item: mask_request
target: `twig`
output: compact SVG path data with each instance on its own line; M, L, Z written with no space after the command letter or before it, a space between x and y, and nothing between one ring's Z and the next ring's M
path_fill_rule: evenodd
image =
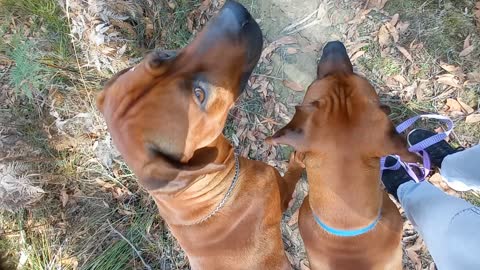
M286 34L288 35L292 35L296 33L304 30L315 25L320 23L320 20L318 19L315 20L301 27L291 31Z
M110 222L111 221L107 220L108 225L110 226L111 230L117 234L124 240L128 243L135 252L147 270L152 270L151 266L150 266L146 263L141 255L140 251L138 251L134 245L124 236L117 230L116 230Z
M254 76L264 77L274 79L283 81L284 79L277 77L263 74L255 73L251 74Z
M81 67L80 62L75 44L72 39L71 41L74 52L76 62L81 81L83 85L85 91L87 95L87 98L92 110L95 111L95 108L91 105L95 103L91 96L91 94L87 87L87 86L84 74ZM70 32L71 32L72 28L71 25L72 25L69 11L70 7L70 1L66 0L65 5L67 20ZM96 118L97 122L101 122L101 121L96 113L93 113L94 117Z
M303 24L313 17L318 11L318 9L316 10L301 20L290 25L286 27L282 30L282 33L284 33L288 31L290 31L299 26Z

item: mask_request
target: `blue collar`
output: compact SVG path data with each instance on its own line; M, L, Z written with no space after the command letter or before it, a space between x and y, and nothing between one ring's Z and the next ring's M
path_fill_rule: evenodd
M341 230L330 227L322 222L314 213L313 216L317 224L323 229L329 233L335 235L335 236L346 237L353 237L361 235L366 233L370 231L375 228L376 224L377 225L381 218L381 213L380 211L376 219L369 225L363 228L354 230Z

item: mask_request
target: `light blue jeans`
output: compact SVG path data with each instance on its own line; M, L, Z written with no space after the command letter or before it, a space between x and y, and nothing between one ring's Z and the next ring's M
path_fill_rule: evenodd
M448 195L427 182L417 183L410 181L401 185L397 192L400 202L405 211L407 217L422 236L439 270L480 270L480 208L476 207L462 199ZM447 157L442 164L442 175L448 183L448 177L455 176L456 182L461 178L464 187L473 188L480 186L480 149L478 146ZM463 168L463 170L456 169Z

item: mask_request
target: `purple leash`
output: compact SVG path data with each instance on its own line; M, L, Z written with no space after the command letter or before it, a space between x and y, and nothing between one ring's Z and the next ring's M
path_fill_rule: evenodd
M429 157L425 149L445 139L449 136L452 131L454 127L453 121L447 117L439 115L431 114L426 114L413 117L407 120L396 127L396 131L399 133L402 133L420 119L424 118L435 119L439 120L447 125L447 131L437 134L426 139L414 145L410 146L408 150L413 153L418 153L423 159L423 168L419 166L415 163L406 163L402 161L399 156L393 156L397 158L397 163L395 165L387 167L385 165L385 158L381 158L381 170L387 169L388 170L397 170L401 167L404 167L407 172L417 183L425 180L425 177L430 173L431 167L431 162ZM419 178L417 175L412 169L412 167L416 167L423 175Z

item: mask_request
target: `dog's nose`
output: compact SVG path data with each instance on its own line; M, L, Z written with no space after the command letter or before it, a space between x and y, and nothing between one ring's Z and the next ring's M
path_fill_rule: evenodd
M240 31L242 26L248 23L251 18L249 13L244 6L234 1L227 1L224 6L219 15L218 20L225 26L231 30L236 31Z
M324 58L337 59L341 60L349 57L346 49L343 43L339 41L331 41L333 42L328 42L325 46L323 50L322 59Z
M327 43L324 48L318 67L318 78L321 78L337 72L349 73L353 73L353 68L351 63L346 49L343 43L339 41L333 41Z
M212 47L216 43L224 41L222 50L232 48L234 44L241 44L245 49L245 60L243 70L244 74L241 79L241 84L240 89L243 89L249 76L258 62L262 52L263 42L263 36L259 26L245 7L236 1L228 0L220 11L216 18L214 18L208 26L202 39L201 38L199 49L202 51ZM228 59L223 60L228 61Z

